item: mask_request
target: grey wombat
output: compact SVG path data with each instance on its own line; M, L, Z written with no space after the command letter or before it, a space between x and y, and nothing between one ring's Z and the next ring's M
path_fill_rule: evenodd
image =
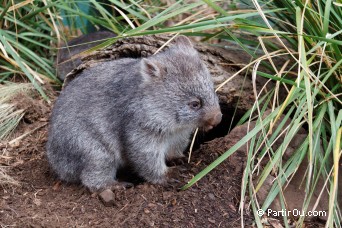
M215 93L209 72L188 38L182 36L177 39L175 44L165 51L147 58L137 59L129 58L98 63L96 66L86 69L64 89L56 102L52 112L47 147L47 157L54 171L58 174L59 178L68 182L81 182L91 190L98 190L108 188L117 184L116 173L119 167L130 165L142 177L149 182L162 184L167 181L166 175L167 171L166 159L181 156L189 142L191 133L198 127L209 130L220 122L222 116L217 97Z

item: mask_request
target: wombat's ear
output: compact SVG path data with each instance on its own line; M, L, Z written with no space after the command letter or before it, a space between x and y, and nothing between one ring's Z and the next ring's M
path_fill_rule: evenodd
M141 71L143 78L147 81L149 81L157 79L162 77L165 75L166 71L165 67L159 62L155 60L152 60L147 58L143 58L141 61Z
M190 39L183 35L181 35L175 38L175 43L179 46L188 47L193 48L193 44L191 43Z
M175 46L178 50L176 51L186 53L188 55L194 55L194 56L198 54L190 40L185 36L182 35L175 38Z

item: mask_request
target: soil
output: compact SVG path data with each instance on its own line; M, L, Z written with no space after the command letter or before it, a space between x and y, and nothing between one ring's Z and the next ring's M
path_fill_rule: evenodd
M217 158L224 151L217 142L202 144L198 150L193 152L190 163L187 163L186 159L170 162L172 177L177 180L172 186L164 187L147 183L124 170L119 177L125 181L135 182L135 187L115 191L116 201L114 206L105 207L95 194L91 194L87 189L79 185L60 183L50 169L45 154L45 144L47 139L48 119L51 108L46 102L22 98L18 104L27 109L27 113L16 131L14 138L30 131L27 136L11 144L5 143L0 144L1 155L0 162L8 174L20 183L18 186L6 185L0 187L0 227L129 227L145 227L149 226L162 227L241 227L241 219L239 211L240 189L243 163L243 159L231 159L227 160L189 189L181 192L178 188L185 184L195 175ZM244 223L248 226L252 225L251 215L244 215Z
M47 140L48 120L52 106L39 99L22 96L13 101L20 108L26 110L26 114L14 133L12 143L6 142L0 142L0 168L4 169L8 175L18 181L19 185L0 183L0 227L7 227L149 227L241 227L241 215L239 211L240 190L245 161L244 153L235 153L211 172L185 191L180 191L179 188L185 185L191 178L202 170L233 145L239 137L239 132L232 137L217 138L211 141L200 144L192 154L190 163L187 163L187 158L170 162L170 176L177 181L172 185L166 187L147 183L127 170L122 170L119 175L120 180L134 183L134 187L126 189L119 189L115 191L115 206L106 207L96 194L92 194L84 186L60 182L49 167L45 154L45 144ZM253 216L248 208L244 208L243 222L245 227L255 227ZM265 227L282 227L282 218L263 218ZM313 221L305 223L305 227L323 227L322 223Z

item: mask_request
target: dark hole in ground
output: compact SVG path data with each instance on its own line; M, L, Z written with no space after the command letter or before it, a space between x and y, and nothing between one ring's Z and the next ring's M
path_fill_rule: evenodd
M222 120L220 124L210 131L208 132L199 132L197 136L195 142L193 149L197 149L201 146L200 145L204 143L212 140L216 138L224 137L225 136L233 129L244 114L244 112L237 110L235 111L235 107L232 107L221 103L220 105L222 114L223 114Z

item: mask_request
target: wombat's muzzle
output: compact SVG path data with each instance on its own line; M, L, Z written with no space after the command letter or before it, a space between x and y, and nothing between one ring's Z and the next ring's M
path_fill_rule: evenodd
M208 131L212 129L212 128L216 126L221 122L222 118L222 114L220 110L220 109L209 112L206 116L205 115L203 127L204 131Z

